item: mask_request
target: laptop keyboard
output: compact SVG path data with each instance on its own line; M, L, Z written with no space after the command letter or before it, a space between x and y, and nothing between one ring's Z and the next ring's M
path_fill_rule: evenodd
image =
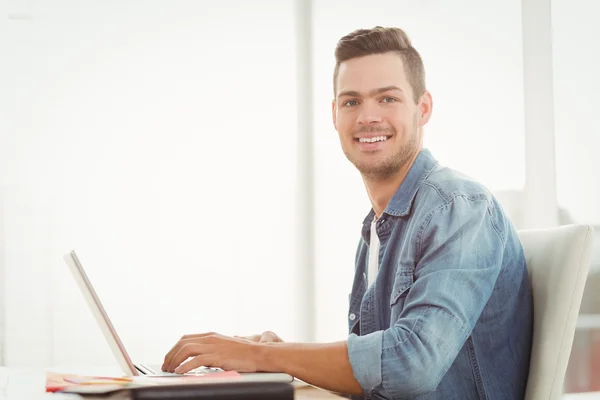
M186 373L185 375L203 375L218 372L222 372L223 370L219 368L204 367L200 367ZM150 366L151 369L154 370L156 375L165 376L181 376L185 374L180 374L162 371L160 366Z
M158 371L154 370L156 371L155 375L166 376L181 376L182 374L173 373L165 371L159 370Z

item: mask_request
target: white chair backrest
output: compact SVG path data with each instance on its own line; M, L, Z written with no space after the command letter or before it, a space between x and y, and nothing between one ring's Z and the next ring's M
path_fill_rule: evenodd
M552 400L561 398L563 390L563 383L574 337L574 333L585 284L588 274L592 247L593 229L588 225L567 225L548 229L520 230L519 235L524 249L533 292L534 310L533 339L530 367L527 387L526 400Z

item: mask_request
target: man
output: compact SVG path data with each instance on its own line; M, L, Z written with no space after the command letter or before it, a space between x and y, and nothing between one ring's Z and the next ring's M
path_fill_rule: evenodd
M210 334L184 336L165 357L164 370L184 372L203 365L243 371L271 371L286 372L307 382L336 392L379 399L523 399L525 391L529 364L532 329L532 296L522 247L514 228L493 196L480 184L438 163L429 151L422 148L423 128L432 114L432 97L425 87L425 76L422 59L401 29L376 27L370 30L358 30L342 38L337 45L334 78L333 120L344 153L361 174L373 208L365 220L356 257L356 268L348 318L350 334L347 341L323 344L284 343L272 332L248 339Z

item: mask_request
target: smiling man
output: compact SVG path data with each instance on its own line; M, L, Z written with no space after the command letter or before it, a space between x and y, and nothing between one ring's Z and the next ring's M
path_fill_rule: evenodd
M515 230L495 198L483 185L437 162L429 150L423 149L423 128L432 115L432 97L426 89L424 67L420 56L401 29L377 27L353 32L339 40L335 53L333 120L345 155L361 173L372 208L364 221L356 257L355 274L348 313L349 335L346 341L319 344L285 343L271 332L247 338L228 337L212 333L184 336L165 357L163 370L185 372L203 365L248 372L255 371L286 372L314 385L345 394L374 399L523 399L526 387L532 334L532 296L522 247Z

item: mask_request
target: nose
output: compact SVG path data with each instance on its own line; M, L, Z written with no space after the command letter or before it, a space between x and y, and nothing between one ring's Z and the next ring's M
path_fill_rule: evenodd
M382 117L380 111L375 103L371 101L365 101L361 106L360 113L359 113L357 122L364 125L373 124L382 122Z

